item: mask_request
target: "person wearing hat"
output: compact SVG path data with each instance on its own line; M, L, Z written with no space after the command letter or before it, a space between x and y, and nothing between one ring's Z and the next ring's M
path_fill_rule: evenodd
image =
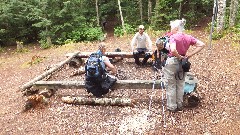
M175 20L170 22L171 30L172 35L170 36L169 45L169 50L168 59L167 57L166 63L163 69L164 78L166 87L167 101L167 109L171 112L181 111L183 108L183 98L184 92L185 74L183 71L182 66L179 66L179 63L185 58L190 58L194 55L201 51L204 47L205 45L206 44L201 41L197 39L190 35L183 33L184 27L186 21L187 20L184 19L180 20ZM191 47L189 46L193 46L196 48L192 50L194 51L188 52L188 49ZM176 74L178 74L178 77L176 77ZM180 78L179 75L183 77Z
M166 65L165 64L164 60L165 61L167 57L167 55L169 52L166 48L164 44L167 44L164 42L167 42L165 38L164 37L162 38L158 38L156 41L156 45L157 49L154 52L152 56L153 62L153 66L154 70L162 69L162 66Z
M151 52L152 50L152 42L148 34L144 32L144 26L142 25L139 26L139 31L135 34L131 42L131 48L134 56L135 62L138 65L145 65L147 61L151 56L151 54L147 52ZM139 58L139 57L141 54L145 54L145 56L142 61L142 63L140 63ZM134 47L135 44L137 44L136 49ZM148 49L147 46L147 42L148 44Z

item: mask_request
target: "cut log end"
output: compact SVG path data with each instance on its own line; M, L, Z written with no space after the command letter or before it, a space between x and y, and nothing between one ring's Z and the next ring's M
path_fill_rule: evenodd
M122 98L91 98L81 97L77 97L65 96L67 97L62 97L62 101L65 103L70 104L89 105L99 105L108 106L106 105L115 106L134 106L136 103L136 101L132 99Z
M43 105L47 105L49 103L49 99L42 95L36 94L35 95L29 96L27 97L26 102L25 104L22 112L25 112L31 109L36 107L37 106L41 104Z

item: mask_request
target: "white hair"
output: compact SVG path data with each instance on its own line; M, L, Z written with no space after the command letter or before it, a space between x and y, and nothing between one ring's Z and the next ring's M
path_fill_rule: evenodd
M184 32L184 26L186 23L186 21L183 17L182 20L178 20L170 21L171 30L175 28L178 28L178 31L182 32L183 30Z

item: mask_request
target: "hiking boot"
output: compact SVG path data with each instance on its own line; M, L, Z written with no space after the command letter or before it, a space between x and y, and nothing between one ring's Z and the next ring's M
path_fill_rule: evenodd
M177 109L171 110L172 109L166 109L170 112L175 113L178 111Z
M177 107L177 111L182 111L183 109L183 107L179 107L178 109Z

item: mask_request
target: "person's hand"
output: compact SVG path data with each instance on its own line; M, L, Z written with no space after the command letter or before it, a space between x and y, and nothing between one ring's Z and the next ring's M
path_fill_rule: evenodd
M179 55L181 56L177 59L181 60L187 57L183 56Z
M145 53L152 55L153 54L152 50L149 50Z
M149 49L148 52L152 52L152 49Z
M186 54L185 57L186 58L190 59L189 58L193 56L191 55Z
M137 49L133 50L133 54L135 52L139 52L136 50Z

